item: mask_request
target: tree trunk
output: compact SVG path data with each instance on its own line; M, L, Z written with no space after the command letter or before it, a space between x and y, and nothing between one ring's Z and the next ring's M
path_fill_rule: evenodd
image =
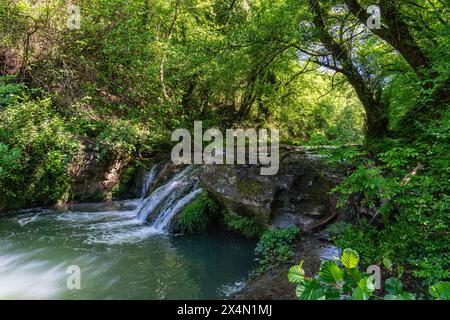
M313 0L309 0L309 6L315 14L313 21L314 25L319 31L319 37L324 47L328 50L335 60L341 64L341 68L339 72L343 73L355 90L364 107L366 114L366 124L367 130L366 135L370 138L378 138L386 135L388 130L388 119L385 105L381 100L380 94L371 89L366 81L359 73L357 69L352 62L350 52L343 46L336 42L328 31L323 18L325 16L320 6L319 1Z
M380 5L382 20L386 26L379 29L372 29L371 31L399 51L415 72L419 79L423 81L423 88L428 91L432 89L434 91L427 104L419 104L413 107L405 116L416 120L419 114L426 118L431 118L435 117L436 111L446 107L450 102L450 96L448 88L448 81L436 85L432 80L440 76L432 70L430 60L419 46L413 37L406 22L403 20L393 0L380 0ZM362 24L366 25L369 15L363 7L359 4L358 0L345 0L349 10ZM411 122L406 118L406 122Z
M380 29L371 29L372 32L388 43L394 48L400 52L407 62L408 62L420 79L424 79L424 70L429 69L430 67L430 62L425 54L417 44L404 20L401 17L394 3L390 0L381 0L380 2L381 16L382 20L387 27L383 27ZM367 21L370 16L367 12L358 2L358 0L345 0L346 3L350 12L363 24L367 26Z

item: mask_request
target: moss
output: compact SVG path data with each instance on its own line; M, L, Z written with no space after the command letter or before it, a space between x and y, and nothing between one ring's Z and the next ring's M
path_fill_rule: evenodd
M261 193L261 186L257 181L253 181L241 179L239 179L237 183L237 188L240 193L245 196L250 197L255 196Z
M204 233L208 226L210 220L219 213L222 209L218 203L205 192L203 192L200 197L193 201L184 208L180 215L178 219L179 226L181 231L185 234L195 234Z
M249 238L259 238L267 228L265 226L258 223L252 219L247 217L242 217L235 214L225 209L223 212L223 220L227 228L232 231L239 233Z
M202 233L206 230L208 223L208 218L205 211L204 202L201 197L189 204L184 208L179 218L179 224L181 231L185 234L193 234Z

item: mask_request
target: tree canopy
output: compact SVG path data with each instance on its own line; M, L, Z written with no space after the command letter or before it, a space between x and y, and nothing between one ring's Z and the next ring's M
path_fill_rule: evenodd
M120 159L127 166L170 145L170 133L177 128L191 128L194 120L203 120L208 126L222 129L234 127L279 127L283 143L316 145L331 144L343 146L343 153L335 156L354 165L354 169L336 190L344 200L356 193L373 214L366 230L360 222L361 242L350 245L361 252L365 236L375 243L372 256L381 259L384 254L393 253L416 268L416 275L431 279L448 277L448 253L448 224L450 167L448 155L450 132L449 97L450 51L448 2L439 0L179 0L88 0L64 1L0 0L0 207L11 207L16 200L22 205L50 204L70 195L70 163L83 139L94 143L99 157ZM373 4L380 8L381 28L373 28L368 22L373 14L366 9ZM80 28L69 28L72 19L78 19L68 9L70 4L80 7ZM372 219L379 220L383 227L379 233L372 233ZM400 245L394 241L395 235L409 234ZM421 253L415 246L422 245Z

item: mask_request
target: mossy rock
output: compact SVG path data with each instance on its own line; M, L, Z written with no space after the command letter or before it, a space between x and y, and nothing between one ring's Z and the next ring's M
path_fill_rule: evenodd
M334 209L329 193L332 185L328 179L317 169L316 160L310 160L305 156L299 155L280 163L278 174L271 176L261 176L260 171L261 167L257 165L204 165L200 179L204 188L231 212L238 216L249 219L259 225L267 227L284 228L292 226L297 226L303 231L309 232L333 215Z

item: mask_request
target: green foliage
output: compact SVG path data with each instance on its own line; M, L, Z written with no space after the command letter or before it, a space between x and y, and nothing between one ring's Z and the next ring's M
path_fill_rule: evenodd
M444 118L431 123L412 141L406 138L398 139L387 139L369 146L366 155L358 151L346 151L338 157L354 163L356 167L350 174L335 190L340 196L340 204L350 203L359 198L357 205L369 214L361 216L356 226L346 226L340 234L335 233L334 239L340 247L352 247L365 253L368 260L380 261L386 256L395 256L401 263L411 265L414 276L424 280L429 285L440 280L448 279L450 275L448 268L450 257L447 249L450 243L448 232L448 213L450 209L450 184L441 182L450 180L450 164L448 156L448 139L450 135L450 116L447 111ZM357 156L348 155L352 152Z
M24 98L23 102L18 100L0 110L0 190L0 207L4 208L19 207L24 205L43 204L50 204L68 196L70 178L67 171L78 146L72 135L68 132L64 121L54 109L50 98L31 100Z
M253 219L247 217L239 216L224 209L223 216L223 220L226 227L230 230L241 234L249 238L256 238L260 237L263 233L265 231L266 227L260 224Z
M208 226L209 220L220 212L221 208L214 199L209 196L206 192L203 192L200 197L190 203L185 207L181 213L178 221L182 232L185 234L196 234L205 232Z
M440 300L450 300L450 282L442 282L442 281L437 283L429 288L429 294L434 298Z
M358 269L359 255L355 250L347 248L343 252L340 258L337 262L333 260L324 260L321 264L319 273L314 277L308 277L302 268L303 262L290 268L288 275L288 280L293 284L297 285L296 292L297 297L301 300L358 300L381 299L381 297L375 295L375 280L374 276L362 272ZM397 277L391 277L387 279L384 284L385 295L383 300L415 300L417 296L404 290L403 285L400 279L403 274L402 268L398 266L398 272ZM449 295L450 291L449 282L440 282L435 285L430 287L430 297L440 299L450 299ZM392 275L392 263L389 259L385 259L385 263L389 266L388 270ZM340 262L341 266L336 263Z
M338 247L343 248L352 247L358 252L364 252L364 256L360 259L362 263L367 266L373 261L378 261L373 257L379 257L378 252L378 243L376 240L378 230L373 226L368 224L366 220L361 220L357 226L349 223L332 224L327 230L329 232L330 238Z
M2 189L2 200L3 206L6 206L6 202L11 198L16 198L15 190L9 188L10 184L18 186L21 181L19 173L22 167L20 163L21 152L17 149L10 149L8 145L7 145L0 141L0 185Z
M131 198L137 195L130 193L130 189L134 189L132 188L135 187L135 180L137 176L138 169L145 167L138 161L134 161L133 163L129 164L125 170L121 173L120 178L120 183L111 189L111 194L112 198L117 199L126 199ZM104 196L101 200L105 200Z
M340 146L329 159L355 166L349 175L334 191L340 195L340 205L355 201L362 211L356 224L344 226L332 236L340 247L351 247L364 254L361 262L382 261L387 255L410 267L414 276L430 284L449 278L449 254L448 213L450 209L450 160L449 156L450 122L448 91L450 75L448 9L442 1L391 1L398 18L386 22L379 34L361 26L356 15L343 7L344 1L313 1L321 6L320 14L314 13L308 1L286 0L223 1L209 0L174 1L148 0L125 1L76 0L82 11L82 29L68 30L66 2L60 0L38 1L0 1L0 73L18 76L0 76L0 207L50 204L67 196L69 189L68 168L77 146L75 136L95 143L96 155L103 160L118 160L128 164L171 146L170 134L174 128L191 128L193 120L203 120L206 127L278 127L284 143L320 145L328 144ZM223 220L228 227L251 237L260 236L264 228L250 219L226 213ZM349 146L363 143L365 130L376 106L375 118L387 120L378 140L368 138L363 146ZM331 40L341 49L339 56L330 52L320 36L332 29ZM411 48L420 64L415 66L397 44ZM396 42L392 44L382 33L392 31ZM348 64L340 61L345 51L350 52ZM366 294L363 283L356 296L364 298ZM357 65L355 72L344 72L341 68ZM314 17L323 18L324 29L316 24ZM373 3L369 0L358 0L364 8ZM408 32L398 31L395 25L398 21ZM348 76L357 75L359 80L351 82ZM370 93L361 95L361 86ZM375 103L366 103L376 97Z
M265 271L270 267L274 265L286 263L290 261L294 257L293 246L299 237L300 232L298 228L294 227L282 229L270 229L264 232L260 239L259 243L257 245L256 252L259 256L259 265L255 273L260 273Z
M355 251L351 249L347 248L348 249L344 249L344 250L341 257L341 262L345 268L349 269L353 269L354 268L358 265L359 259L359 254Z
M19 101L23 101L26 97L28 91L24 84L18 83L14 83L14 77L10 76L0 76L0 109L7 106Z
M199 199L195 200L186 206L183 210L180 216L179 220L179 224L181 229L184 234L194 234L201 233L205 232L208 224L208 218L205 212L204 203L200 197Z
M328 76L313 73L299 77L284 90L288 97L279 102L272 112L274 116L274 124L280 129L282 134L281 139L287 143L297 145L327 145L339 143L361 143L363 136L363 109L350 87L343 85L337 90L324 98L323 94L331 84Z

